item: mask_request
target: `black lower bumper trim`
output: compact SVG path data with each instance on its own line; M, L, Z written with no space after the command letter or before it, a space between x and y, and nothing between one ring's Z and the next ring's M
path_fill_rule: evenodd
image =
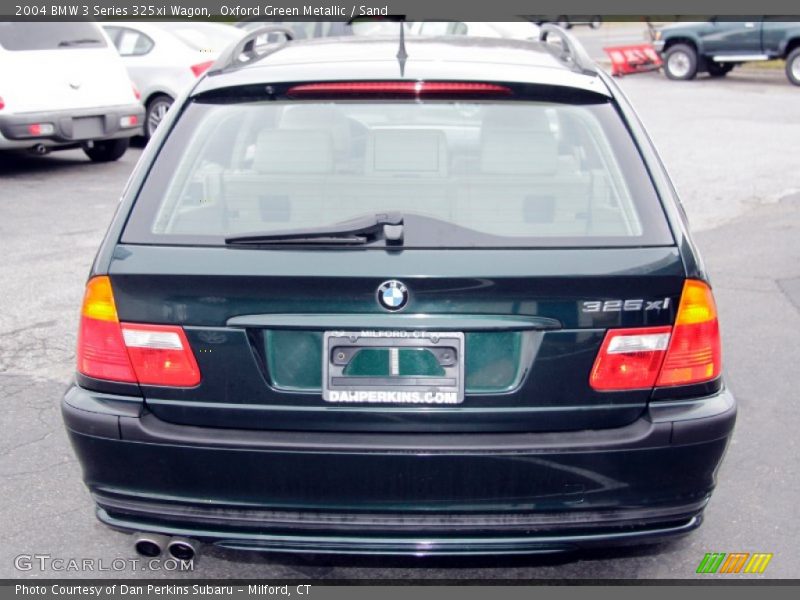
M107 513L129 518L170 522L188 522L222 528L230 527L264 529L274 531L283 529L300 530L405 532L444 532L453 533L461 531L524 531L528 534L541 531L580 529L612 529L686 520L700 513L707 503L707 498L685 505L627 509L557 511L548 512L440 513L435 514L415 512L406 513L335 511L301 511L240 508L229 506L206 506L139 500L97 492L93 494L97 505Z
M100 521L117 530L130 533L143 530L164 535L187 537L223 548L238 550L295 553L375 554L392 555L437 556L554 553L599 547L655 543L688 534L702 523L702 513L674 520L651 523L641 523L637 526L590 528L538 532L523 528L505 532L487 533L476 530L435 534L408 531L404 533L359 531L315 533L311 532L271 532L265 527L259 532L205 528L194 525L190 527L165 523L144 523L140 520L111 515L103 507L98 507L97 514Z

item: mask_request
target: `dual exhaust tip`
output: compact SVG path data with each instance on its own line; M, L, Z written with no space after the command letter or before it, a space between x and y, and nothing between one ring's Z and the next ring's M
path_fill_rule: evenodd
M148 558L155 558L161 556L166 551L173 559L184 561L190 561L194 559L197 554L198 545L196 541L186 538L174 537L170 538L166 536L158 534L150 534L138 533L134 535L134 546L135 550L140 556Z

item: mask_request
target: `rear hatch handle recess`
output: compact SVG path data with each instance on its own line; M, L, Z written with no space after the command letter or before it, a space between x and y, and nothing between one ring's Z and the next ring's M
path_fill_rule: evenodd
M224 238L226 245L237 246L252 246L294 244L321 244L364 245L382 238L387 245L402 245L404 234L402 213L381 213L364 217L360 217L330 226L312 228L294 229L262 233L248 233Z
M355 330L372 329L443 331L549 331L562 329L562 323L554 318L527 315L459 314L380 314L368 313L332 314L273 314L242 315L229 318L226 323L228 328L299 330Z

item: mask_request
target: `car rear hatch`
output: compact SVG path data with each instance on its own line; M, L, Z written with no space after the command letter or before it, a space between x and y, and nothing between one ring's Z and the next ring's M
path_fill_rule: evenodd
M632 422L643 413L653 388L597 391L589 378L608 329L672 325L685 279L685 270L639 152L608 97L577 92L552 102L552 88L492 84L441 84L429 88L436 99L425 98L418 82L410 99L404 82L360 83L334 89L305 84L270 92L272 97L199 98L189 106L171 133L140 193L108 269L121 322L181 325L202 375L195 387L140 385L148 409L164 420L190 425L262 429L360 431L560 431L617 427ZM375 227L359 228L364 215L372 215Z
M565 430L621 426L636 419L644 409L651 390L599 392L589 388L589 374L608 328L671 324L683 282L683 269L676 248L502 251L418 251L392 255L364 251L343 257L341 251L299 252L121 246L111 268L111 278L120 318L125 323L182 323L202 374L202 382L194 388L142 387L149 409L167 421L210 426L302 430L399 430L418 431ZM464 401L453 405L349 403L326 402L321 396L325 331L457 331L464 334ZM403 314L385 312L376 301L376 289L387 279L398 279L408 287L411 299ZM377 365L361 365L368 375L389 375L388 356L372 356ZM434 364L409 365L416 375L444 374ZM621 310L625 300L637 310ZM648 302L660 308L643 310ZM599 302L612 310L595 309Z

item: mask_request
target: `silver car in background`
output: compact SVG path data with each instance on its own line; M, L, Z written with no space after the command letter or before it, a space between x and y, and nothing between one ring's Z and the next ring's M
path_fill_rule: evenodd
M102 25L119 52L132 80L141 94L141 99L146 109L144 135L148 140L169 109L175 98L209 68L221 51L241 37L242 31L229 25L212 23L176 22L115 22Z

